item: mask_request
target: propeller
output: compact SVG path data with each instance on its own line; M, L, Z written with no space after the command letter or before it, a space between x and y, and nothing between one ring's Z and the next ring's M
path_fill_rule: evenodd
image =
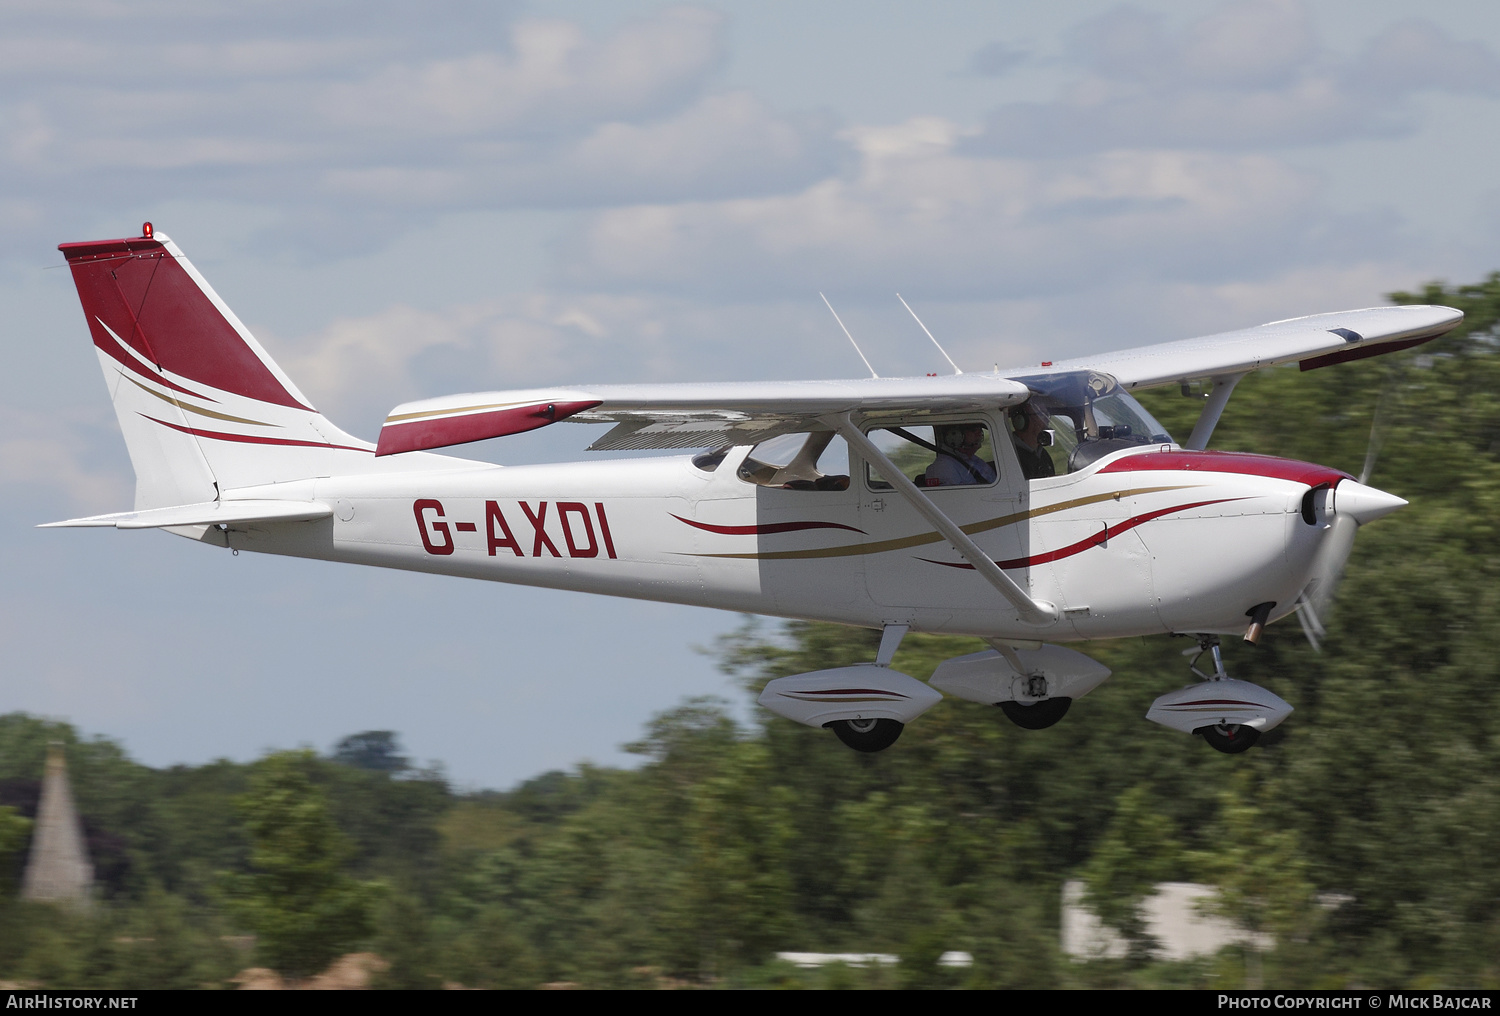
M1359 526L1406 504L1404 500L1366 485L1386 440L1392 414L1399 400L1397 379L1393 377L1378 401L1374 412L1363 466L1357 481L1343 481L1329 494L1333 518L1318 550L1313 569L1313 577L1304 588L1297 601L1297 614L1305 635L1313 649L1319 653L1326 629L1321 620L1331 608Z

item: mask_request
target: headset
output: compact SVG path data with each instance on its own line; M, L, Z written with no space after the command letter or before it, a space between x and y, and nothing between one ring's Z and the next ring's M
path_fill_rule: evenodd
M1030 424L1032 417L1032 411L1038 413L1045 422L1049 416L1041 406L1033 406L1028 402L1012 408L1009 412L1009 418L1013 432L1018 434L1024 432ZM1044 428L1037 436L1037 447L1051 447L1055 441L1055 431L1049 428Z
M964 446L966 433L971 430L980 431L982 444L983 438L984 425L978 422L941 425L934 426L934 435L940 448L951 451L957 451Z

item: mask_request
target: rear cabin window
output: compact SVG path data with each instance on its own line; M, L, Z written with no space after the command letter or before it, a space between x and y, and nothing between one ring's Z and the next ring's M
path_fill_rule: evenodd
M959 421L951 423L878 428L867 432L870 439L917 487L989 486L998 479L990 427L982 421ZM874 490L892 490L891 482L881 476L877 467L866 464L867 485Z
M762 486L805 491L841 491L849 488L849 459L847 443L831 431L780 435L756 445L740 465L738 475L744 481Z

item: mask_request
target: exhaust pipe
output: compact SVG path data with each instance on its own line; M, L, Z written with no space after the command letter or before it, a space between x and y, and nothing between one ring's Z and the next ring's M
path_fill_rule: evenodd
M1242 640L1253 645L1259 642L1270 612L1276 605L1275 601L1268 601L1257 605L1245 612L1251 621Z

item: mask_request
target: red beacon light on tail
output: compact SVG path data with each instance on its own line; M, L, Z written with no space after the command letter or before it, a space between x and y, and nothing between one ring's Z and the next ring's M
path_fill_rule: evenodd
M142 236L146 239L153 239L153 226L151 222L148 221L143 223L142 230Z

